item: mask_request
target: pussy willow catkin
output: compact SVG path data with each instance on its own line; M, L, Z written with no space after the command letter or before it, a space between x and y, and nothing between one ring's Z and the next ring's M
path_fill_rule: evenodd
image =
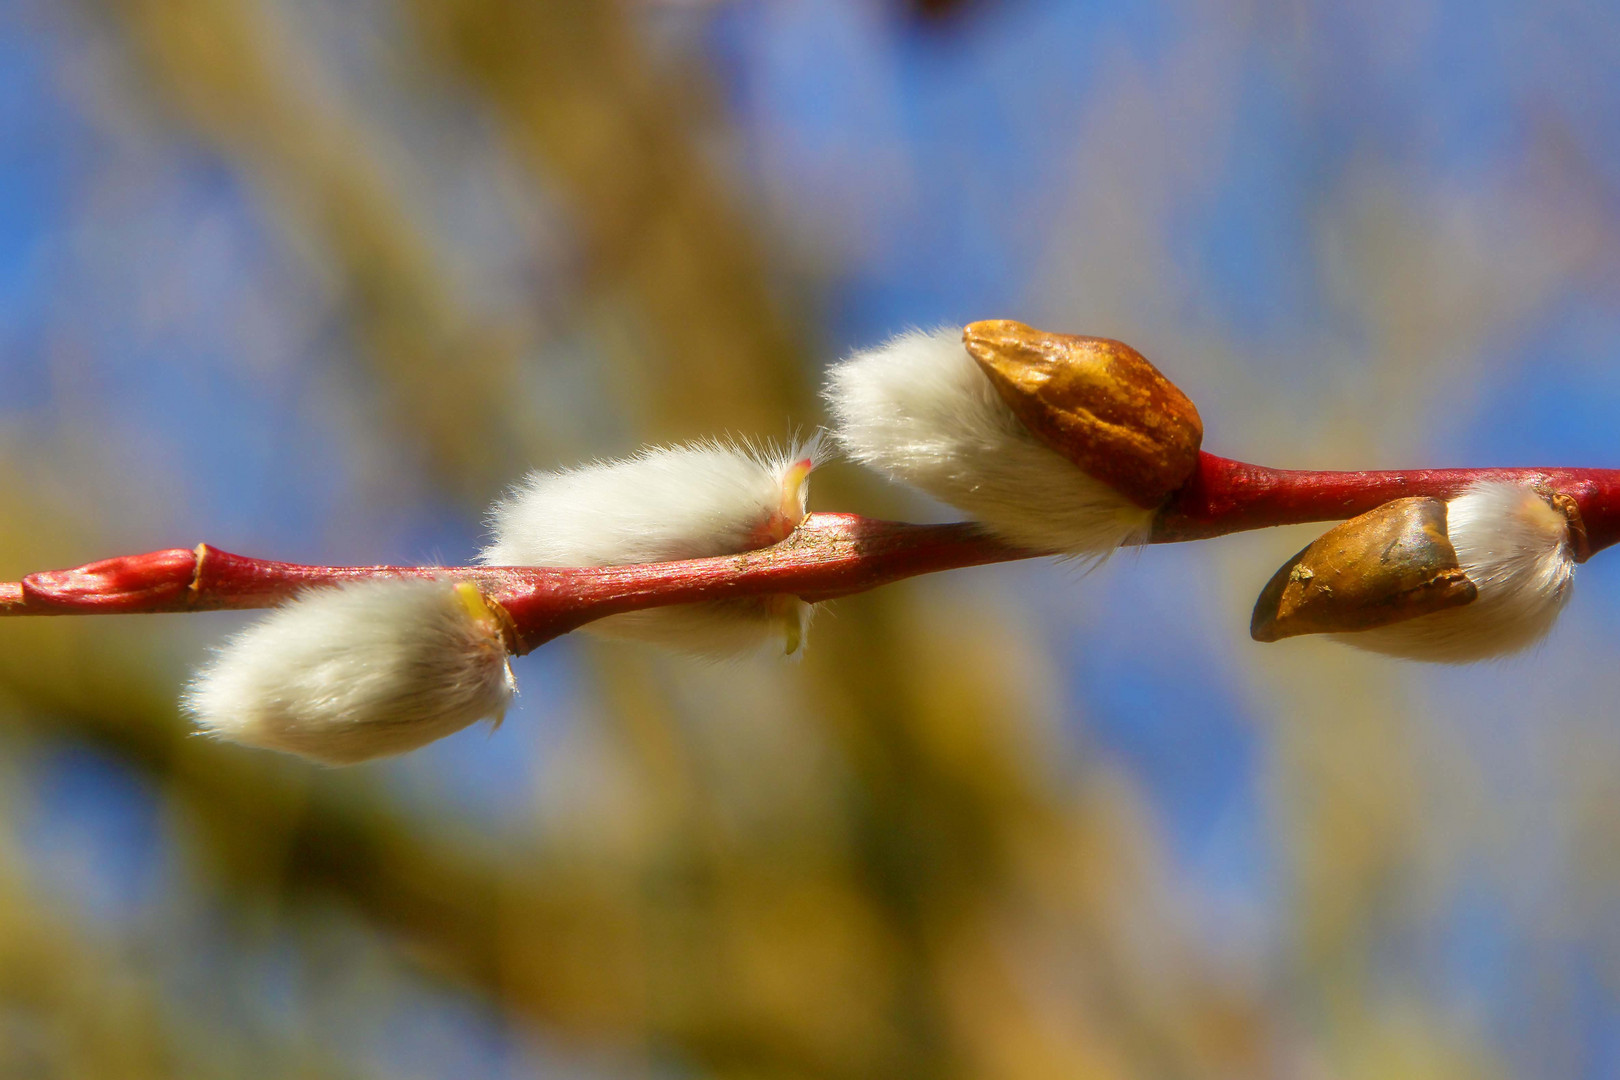
M250 746L288 752L328 764L344 765L411 750L482 720L500 721L515 688L497 617L472 585L437 580L367 580L305 592L230 639L190 681L183 703L202 732Z
M824 457L819 438L782 447L716 441L645 449L627 459L594 462L577 468L533 471L490 511L494 540L479 556L486 565L565 566L629 565L732 554L767 546L786 538L806 515L810 473ZM813 607L789 595L741 598L614 615L586 624L587 632L646 641L691 654L719 658L744 654L772 646L791 655L800 650Z
M1336 639L1363 649L1408 659L1452 663L1465 663L1507 655L1536 644L1548 633L1571 597L1576 559L1569 519L1530 486L1495 482L1477 484L1446 503L1446 532L1464 574L1477 590L1477 596L1469 603L1367 631L1334 635Z
M1036 550L1098 556L1145 537L1154 514L1048 447L1019 419L965 348L960 328L905 333L878 347L856 353L830 369L824 394L834 418L837 442L847 456L896 480L912 485L974 516L1003 539Z

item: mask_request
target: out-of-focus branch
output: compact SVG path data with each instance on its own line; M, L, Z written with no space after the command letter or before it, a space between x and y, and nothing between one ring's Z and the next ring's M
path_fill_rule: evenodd
M739 430L769 430L806 411L810 396L802 353L805 335L794 327L780 299L771 295L766 242L755 223L731 204L693 141L703 133L701 88L707 73L652 53L623 3L533 3L528 0L408 0L423 46L450 76L486 100L506 139L534 174L556 190L579 234L587 286L626 296L645 335L623 352L634 368L621 375L632 409L645 408L648 440L660 441L726 425Z
M415 224L379 163L366 152L373 133L352 123L338 103L316 93L319 80L298 77L311 65L258 5L235 0L199 0L181 5L154 0L84 0L113 18L160 98L210 144L238 164L270 194L270 205L284 213L334 266L338 310L357 334L360 357L371 365L395 426L448 488L479 500L502 481L510 463L543 451L532 423L509 390L517 362L515 343L481 325L463 308L438 268L437 253Z

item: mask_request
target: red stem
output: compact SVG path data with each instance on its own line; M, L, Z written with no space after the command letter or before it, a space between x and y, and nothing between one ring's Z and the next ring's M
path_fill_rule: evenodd
M445 578L474 581L505 610L512 623L514 651L520 654L594 619L630 610L739 596L789 593L819 602L919 574L1036 555L998 542L971 524L919 525L824 513L809 515L789 538L774 546L735 555L646 565L567 568L514 567L310 566L239 556L207 545L112 558L70 569L29 574L19 582L0 584L0 615L155 613L269 607L309 586L380 577Z
M1584 521L1591 553L1620 541L1620 470L1560 467L1443 469L1340 472L1272 469L1203 453L1192 478L1177 493L1155 523L1151 543L1195 540L1264 527L1351 518L1401 496L1450 497L1477 481L1499 480L1533 485L1546 492L1573 496Z
M236 555L205 545L114 558L71 569L30 574L19 582L0 583L0 615L170 612L268 607L309 586L373 577L441 577L475 581L511 618L514 651L520 654L594 619L636 609L747 595L792 594L813 602L855 593L918 574L1038 556L994 539L972 524L922 525L875 520L849 514L809 514L791 536L774 546L731 556L635 566L564 568L504 567L334 567L291 564ZM1507 480L1573 496L1584 520L1590 552L1620 541L1620 470L1561 468L1454 469L1368 472L1323 472L1269 469L1203 453L1196 473L1158 516L1150 543L1194 540L1263 527L1348 518L1402 496L1450 497L1478 480Z

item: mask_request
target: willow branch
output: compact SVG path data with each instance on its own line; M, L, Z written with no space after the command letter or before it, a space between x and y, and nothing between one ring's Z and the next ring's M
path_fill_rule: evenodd
M754 595L792 594L812 603L857 593L920 574L1044 555L1003 543L970 523L929 525L884 521L843 513L809 514L792 535L777 545L736 555L653 564L603 567L311 566L240 556L204 544L104 560L75 568L31 574L16 582L0 583L0 615L151 613L270 607L307 587L378 577L447 578L475 582L510 618L513 651L521 654L597 618L645 608ZM1190 541L1259 528L1349 518L1396 498L1415 496L1450 498L1475 481L1496 480L1529 484L1574 498L1586 530L1581 557L1620 541L1620 469L1509 468L1334 472L1271 469L1204 454L1190 482L1173 495L1154 523L1149 543Z
M1315 471L1274 469L1201 453L1193 476L1173 495L1155 522L1150 542L1183 542L1273 526L1348 519L1399 497L1420 496L1448 499L1480 481L1501 481L1530 485L1545 493L1572 496L1584 522L1588 546L1582 558L1620 540L1620 469L1551 467L1511 467L1368 471Z
M206 544L107 559L70 569L30 574L18 582L0 583L0 615L159 613L270 607L306 588L366 578L442 578L471 581L503 608L511 623L513 652L522 654L593 619L644 608L752 595L790 593L814 602L859 592L914 575L1038 555L997 542L972 524L921 525L883 521L847 514L810 514L789 538L773 546L736 555L643 565L595 567L317 566L272 561L229 553Z

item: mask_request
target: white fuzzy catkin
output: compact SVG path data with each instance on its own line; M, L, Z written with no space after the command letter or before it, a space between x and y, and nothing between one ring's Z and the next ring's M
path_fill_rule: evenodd
M627 565L726 555L768 546L786 537L805 516L809 471L824 457L818 437L783 448L714 442L644 449L633 457L561 470L532 472L491 510L490 521L495 540L479 555L485 565L566 566ZM675 606L614 615L588 623L583 629L607 636L647 641L693 655L718 658L742 655L775 645L790 656L799 650L813 608L793 596L764 596Z
M1018 418L965 348L958 328L930 332L912 331L845 359L830 370L825 395L836 421L836 439L849 457L966 511L1004 539L1036 550L1097 556L1146 537L1154 512L1139 506L1040 442Z
M1532 488L1512 483L1482 481L1447 502L1447 532L1462 569L1478 590L1475 601L1374 630L1333 635L1336 639L1364 649L1402 658L1445 663L1465 663L1512 654L1539 642L1551 628L1571 596L1575 558L1568 519Z
M344 765L408 751L485 719L500 720L515 688L498 623L473 587L443 580L367 580L305 592L232 638L192 680L182 702L203 733L251 746L287 752L332 765Z

